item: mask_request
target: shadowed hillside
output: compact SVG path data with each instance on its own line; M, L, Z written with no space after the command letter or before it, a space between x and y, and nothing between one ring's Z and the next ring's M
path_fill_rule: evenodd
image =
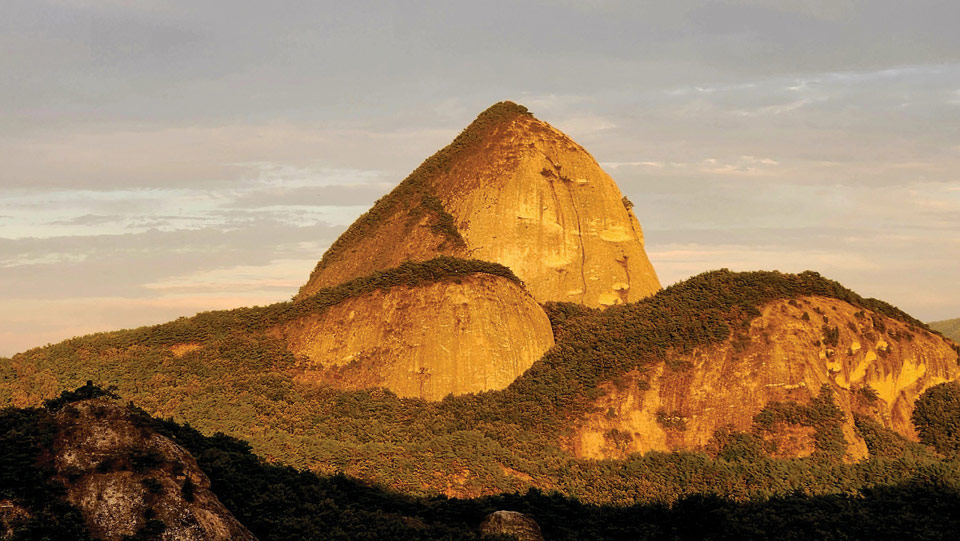
M489 513L499 510L518 511L537 521L546 539L875 539L945 539L960 527L955 509L960 503L960 467L956 462L918 459L891 461L876 459L860 467L762 459L752 464L731 457L711 459L702 455L660 454L627 464L632 475L660 477L664 486L679 486L687 477L697 486L677 495L661 494L644 502L621 506L588 504L559 494L536 490L474 499L414 498L340 476L325 477L263 462L244 442L222 435L204 436L191 427L154 418L132 406L122 407L99 388L87 385L35 409L4 409L0 417L0 536L11 539L91 539L91 535L120 539L124 530L136 532L124 539L211 539L211 532L196 534L199 522L188 520L196 510L215 501L219 515L196 515L208 523L214 518L232 521L234 532L220 537L234 539L248 531L263 541L361 539L494 539L481 536L479 527ZM95 479L126 479L131 482L114 484L112 498L85 500L81 495ZM759 485L750 496L726 497L722 480L732 475ZM45 458L51 455L90 465L90 470L65 472L65 462ZM783 492L793 475L804 479L805 489ZM102 439L85 437L95 433L112 433L123 437ZM109 519L114 530L102 532L102 519Z

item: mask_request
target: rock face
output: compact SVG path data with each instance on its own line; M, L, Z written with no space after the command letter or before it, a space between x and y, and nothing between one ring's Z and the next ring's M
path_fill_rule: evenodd
M842 430L847 443L846 458L850 460L866 456L864 440L855 432L853 414L866 415L909 439L917 440L910 418L914 402L924 390L939 383L959 378L958 355L951 343L931 333L830 298L809 297L794 301L780 301L766 305L745 334L732 337L721 345L668 359L646 374L632 373L617 381L605 384L607 394L595 402L593 411L581 420L569 446L578 456L592 458L619 457L630 453L657 450L697 449L706 446L717 429L730 425L734 430L750 432L756 415L771 401L792 401L807 405L825 384L835 391L836 401L845 414ZM814 452L813 428L793 425L776 434L781 456L804 456Z
M210 482L189 453L169 439L141 426L128 409L108 400L92 399L66 405L55 417L59 428L53 451L55 468L67 489L67 500L81 510L92 536L106 540L118 540L141 533L162 531L158 537L165 540L251 540L255 537L236 520L209 489Z
M539 526L535 520L525 514L513 511L504 511L500 510L490 514L485 518L480 528L482 535L503 535L512 536L519 541L543 541L543 537Z
M447 279L411 288L402 286L367 293L347 299L321 312L292 321L275 330L287 343L290 350L309 359L302 376L303 380L323 382L345 389L385 387L400 396L438 400L451 393L459 394L504 388L525 371L554 343L550 322L540 305L515 282L500 276L478 273L454 280Z
M371 272L393 267L406 260L425 260L441 254L498 262L516 272L536 300L573 302L595 307L639 300L661 289L659 281L645 253L642 231L629 203L590 154L558 130L527 113L525 108L505 101L486 110L455 141L425 162L392 192L380 200L331 247L300 291L298 298Z

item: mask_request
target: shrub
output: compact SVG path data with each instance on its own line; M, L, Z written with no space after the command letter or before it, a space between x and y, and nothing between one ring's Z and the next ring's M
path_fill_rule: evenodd
M931 446L944 455L953 456L960 454L960 382L952 381L933 386L926 390L919 398L915 404L912 420L922 443Z
M84 400L104 397L114 399L120 398L115 392L117 386L111 386L105 389L93 384L92 380L88 380L86 384L72 391L64 390L57 398L44 401L44 407L51 411L58 411L68 404Z

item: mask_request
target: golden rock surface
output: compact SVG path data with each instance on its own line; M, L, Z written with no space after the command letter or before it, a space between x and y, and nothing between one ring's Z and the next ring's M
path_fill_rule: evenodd
M345 389L385 387L400 396L438 400L451 393L455 395L504 388L525 371L555 343L550 322L540 305L516 283L500 276L476 274L458 280L446 280L413 288L398 286L385 291L379 290L348 299L318 314L298 319L275 330L286 340L291 351L308 359L301 380L327 383Z
M514 270L537 301L566 301L594 307L637 301L658 291L661 285L646 254L640 225L613 179L603 171L593 157L563 133L528 114L503 114L495 121L485 121L486 111L455 141L411 175L416 181L415 190L409 178L372 208L370 214L357 221L364 227L351 227L319 264L297 298L357 277L395 266L406 260L425 260L441 254L497 262ZM438 215L425 211L420 199L425 192L439 201L463 242L452 240L440 229ZM520 106L498 104L488 110Z
M750 432L755 416L771 401L809 402L825 383L834 389L837 403L846 415L842 430L848 443L846 460L862 459L867 452L864 442L855 432L853 414L866 415L911 440L917 440L910 418L916 398L928 387L960 377L957 354L944 338L831 298L809 297L800 299L797 307L784 300L766 305L745 334L750 340L736 343L735 335L720 345L669 358L644 374L633 372L620 380L604 384L607 394L594 403L593 412L578 421L576 433L567 444L580 457L597 458L618 457L635 452L704 448L718 428L728 425L739 431ZM804 456L813 453L813 428L787 425L775 437L780 445L780 456ZM823 343L823 325L839 329L838 345L829 347ZM663 426L664 418L683 422L684 431ZM868 385L879 397L871 403L859 390Z

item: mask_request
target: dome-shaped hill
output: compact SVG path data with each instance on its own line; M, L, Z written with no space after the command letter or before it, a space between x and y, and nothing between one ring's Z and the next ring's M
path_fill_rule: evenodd
M442 256L427 261L410 262L323 290L298 302L285 302L267 306L204 313L155 326L77 338L46 348L26 352L9 363L0 361L0 398L10 398L15 405L30 405L57 392L46 370L47 361L65 364L52 370L57 376L80 381L100 377L114 367L124 372L123 378L169 384L170 378L150 378L169 367L172 358L189 365L202 358L205 372L214 364L256 369L262 373L284 374L309 387L321 385L342 389L386 388L401 396L438 400L449 394L460 394L505 388L555 344L548 316L509 269L495 263Z
M438 400L446 396L504 388L529 368L554 343L550 321L541 307L516 281L504 276L479 272L449 280L438 280L411 287L402 286L375 290L347 298L321 312L299 317L274 329L294 353L309 358L299 379L303 382L319 382L343 389L388 388L399 396Z
M513 269L538 301L567 301L596 307L636 301L659 290L661 286L645 253L641 228L618 187L585 150L555 128L533 117L524 107L503 101L485 111L451 143L426 161L389 194L379 201L330 247L297 297L304 298L321 289L411 260L423 260L444 254L496 262Z

